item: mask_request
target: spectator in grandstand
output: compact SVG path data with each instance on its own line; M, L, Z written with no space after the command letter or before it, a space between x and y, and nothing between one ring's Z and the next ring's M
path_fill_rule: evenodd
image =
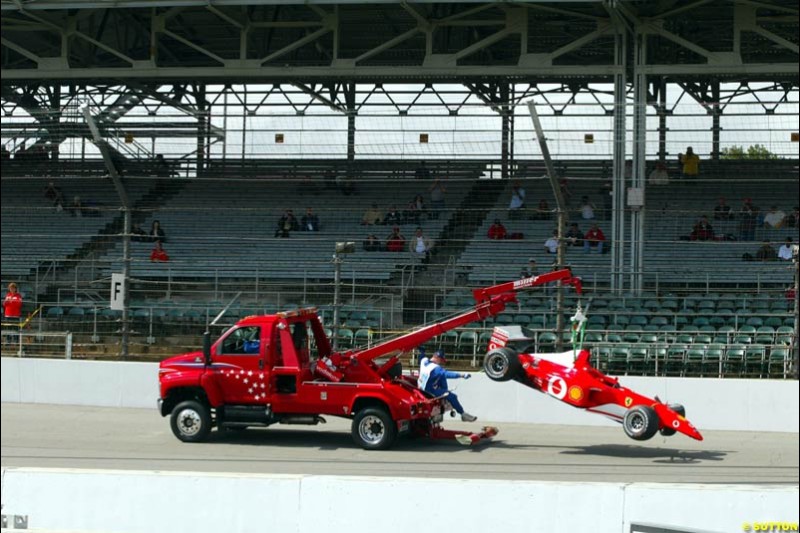
M613 204L613 184L611 180L607 180L602 183L599 193L602 195L603 201L604 220L611 220L612 216Z
M147 233L142 229L138 223L133 223L131 230L131 240L135 242L145 242L147 239Z
M552 212L546 199L541 199L537 206L533 211L531 218L534 220L548 220L552 218Z
M386 225L398 225L403 223L403 216L400 211L398 211L395 205L392 205L384 218L383 223Z
M726 220L732 218L731 210L730 206L726 204L726 200L724 197L720 197L718 203L714 208L714 220Z
M583 247L583 242L584 234L580 230L577 223L572 223L569 228L565 236L565 243L569 246Z
M49 181L45 187L43 192L44 198L50 202L54 207L59 206L59 205L63 207L63 194L60 188L55 185L53 181Z
M446 394L446 400L461 417L461 420L465 422L473 422L478 418L466 412L460 402L456 394L448 389L448 385L447 380L459 378L468 379L472 376L466 373L459 373L445 370L444 367L447 361L443 350L437 350L430 359L422 355L425 351L421 350L420 369L418 381L418 387L433 397L441 397Z
M595 218L595 207L593 203L589 200L588 196L583 196L581 201L581 205L580 210L582 219L586 220L590 220Z
M764 240L762 246L758 250L756 254L756 261L775 261L778 257L776 252L768 240Z
M564 201L566 205L569 205L571 199L572 193L569 187L569 184L567 178L561 178L559 182L559 187Z
M753 204L751 198L744 198L743 205L739 213L739 217L740 221L739 225L740 235L740 240L745 241L753 241L755 238L755 231L759 212L759 208Z
M154 168L154 172L157 177L169 177L172 173L170 168L163 155L164 154L156 154Z
M156 240L154 248L151 250L150 259L151 262L167 262L171 259L163 248L161 240Z
M414 198L413 202L418 210L422 213L424 213L427 209L423 196L421 194L417 194Z
M305 214L301 219L301 227L303 231L316 232L320 230L320 224L319 217L314 213L312 208L308 207Z
M361 224L364 225L379 225L383 223L383 214L375 202L371 207L366 211L362 217Z
M501 222L500 219L495 219L493 224L489 228L487 234L487 238L494 240L502 240L507 238L507 231L505 227Z
M382 247L380 241L373 233L367 236L362 245L364 250L369 252L374 251L380 251Z
M166 236L165 232L161 226L160 221L154 220L151 225L151 228L148 235L150 241L154 242L159 241L163 243L167 242Z
M75 195L71 204L68 209L69 213L73 216L82 217L84 211L80 196L79 195Z
M800 224L800 211L798 211L798 207L796 206L791 214L787 216L784 222L784 227L798 227Z
M535 276L539 275L537 261L532 256L528 261L528 266L522 269L520 273L520 278L526 278Z
M431 252L433 248L433 243L428 237L424 235L423 229L420 227L416 227L415 236L411 240L409 244L409 249L411 253L423 259L423 263L427 263L429 261Z
M3 326L15 327L19 330L23 300L22 295L18 292L16 283L11 282L8 286L8 291L4 298L3 305L4 315L3 322ZM6 337L6 341L11 344L15 343L18 339L14 335L10 334Z
M589 253L592 247L596 247L599 254L602 254L605 240L605 237L602 231L597 224L592 224L591 228L584 236L584 252Z
M769 210L765 215L763 221L764 227L777 229L782 227L784 223L786 216L785 212L779 209L776 205L772 205Z
M289 238L291 231L295 231L299 229L299 224L291 209L287 209L278 221L276 231L274 237Z
M416 201L412 200L407 204L406 208L403 212L403 224L419 224L421 219L421 213L419 210L418 205Z
M400 232L399 226L395 226L392 228L392 232L389 236L386 241L386 250L392 252L402 252L405 248L406 239Z
M526 193L524 189L517 180L512 186L511 199L509 205L509 218L516 219L523 208L524 210Z
M344 172L340 172L336 174L335 179L336 185L338 189L343 195L348 196L355 193L355 187L349 173Z
M415 179L429 179L431 174L430 175L430 170L426 166L426 161L421 161L419 167L415 171Z
M791 261L793 257L793 246L791 237L787 237L784 244L779 248L778 253L778 258L782 260Z
M669 184L669 176L667 170L666 164L662 161L657 161L655 168L651 172L649 176L648 182L650 185L661 186Z
M684 179L696 179L699 173L699 163L700 159L698 155L694 153L692 147L688 146L685 154L679 154L679 161L682 166L682 174Z
M690 236L690 240L695 241L702 241L713 240L714 236L714 231L706 215L702 215L695 223Z
M546 253L552 254L556 254L558 249L558 234L557 230L554 230L551 237L544 242L544 246Z
M445 199L446 187L441 183L439 179L435 179L429 189L430 195L430 202L431 209L429 214L429 218L434 219L439 219L440 211L445 208Z

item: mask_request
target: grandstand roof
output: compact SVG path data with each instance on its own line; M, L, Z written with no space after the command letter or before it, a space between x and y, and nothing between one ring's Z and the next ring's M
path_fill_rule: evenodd
M605 80L620 70L621 34L643 35L647 45L642 69L648 74L684 77L724 77L796 80L798 73L798 7L791 0L738 0L642 2L553 1L547 2L397 2L212 0L113 0L3 0L2 83L35 79L87 80L154 79L296 80L309 79L394 80L460 80L498 78L546 81L573 78Z

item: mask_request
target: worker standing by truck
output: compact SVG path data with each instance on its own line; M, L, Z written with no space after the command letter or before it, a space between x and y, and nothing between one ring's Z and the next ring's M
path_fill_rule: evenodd
M11 282L8 286L8 290L3 302L4 314L3 325L19 329L19 325L21 318L21 312L23 301L21 294L18 291L16 283ZM8 334L6 340L8 343L13 345L17 340L16 335Z
M447 379L455 379L459 378L468 379L472 376L467 373L459 373L446 370L443 368L446 363L446 358L443 350L437 350L430 359L423 355L420 360L420 375L418 381L419 388L436 397L440 397L447 394L446 399L461 417L461 421L470 422L476 421L477 417L466 412L460 402L456 394L448 390L448 386ZM424 354L424 349L420 349Z

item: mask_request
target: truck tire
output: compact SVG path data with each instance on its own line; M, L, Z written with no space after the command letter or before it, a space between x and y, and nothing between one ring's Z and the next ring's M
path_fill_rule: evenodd
M397 428L395 422L390 415L385 409L373 407L367 407L359 411L353 419L351 432L355 443L367 450L384 450L390 448L396 439L397 435Z
M667 404L668 407L682 416L685 416L685 408L680 404ZM659 431L662 436L671 436L675 434L676 430L672 428L668 427L662 427Z
M507 347L503 347L494 349L488 352L484 358L483 367L487 376L494 381L503 382L513 379L521 372L521 365L516 351Z
M171 429L176 437L183 442L201 442L205 440L210 433L212 424L210 413L208 408L199 402L194 400L188 400L180 403L173 409L170 420Z
M635 440L643 441L652 438L658 430L659 420L655 412L651 407L644 405L639 405L628 410L623 419L623 428L627 436Z

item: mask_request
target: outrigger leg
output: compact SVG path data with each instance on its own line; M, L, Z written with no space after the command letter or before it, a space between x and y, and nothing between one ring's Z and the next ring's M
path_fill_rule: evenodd
M497 427L488 426L484 426L481 431L476 432L453 430L447 430L437 424L431 428L430 434L430 438L435 439L454 439L459 443L466 446L474 445L482 441L488 440L498 434L499 430Z

